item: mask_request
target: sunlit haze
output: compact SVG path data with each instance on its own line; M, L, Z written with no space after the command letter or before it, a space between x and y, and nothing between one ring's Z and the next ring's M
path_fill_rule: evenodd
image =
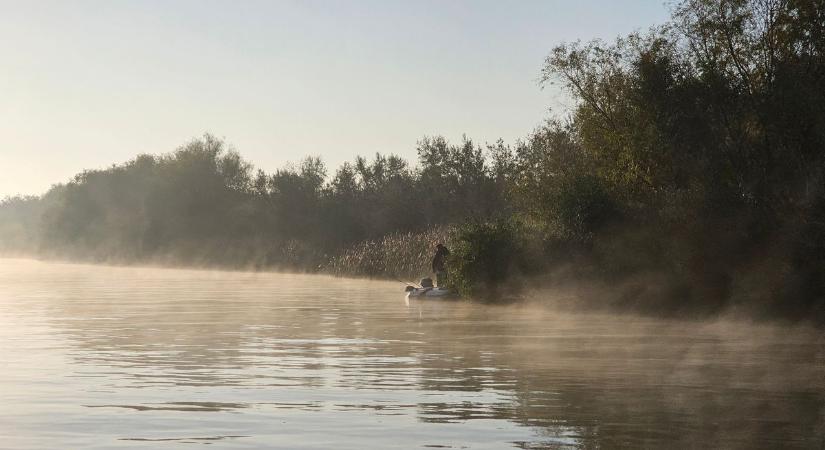
M0 2L0 91L0 133L4 140L0 155L0 196L43 193L52 183L63 182L84 169L101 168L130 159L139 153L164 153L207 131L223 137L259 168L269 171L308 155L321 155L330 166L378 151L415 159L415 144L422 136L440 134L456 142L464 134L482 143L502 138L509 143L525 135L553 111L563 111L568 105L555 86L542 91L537 82L544 57L555 44L566 41L613 37L663 22L670 12L661 0L573 2L424 2L319 2L313 1L253 2L151 1L129 2Z

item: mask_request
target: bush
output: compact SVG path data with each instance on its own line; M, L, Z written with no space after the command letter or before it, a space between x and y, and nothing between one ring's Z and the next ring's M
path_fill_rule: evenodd
M449 284L463 296L469 296L477 299L496 300L515 295L523 288L523 276L535 273L539 268L537 255L532 254L531 248L538 248L527 244L533 236L522 223L512 220L501 220L488 223L474 222L463 225L455 229L451 238L453 245L452 253L449 259Z
M579 175L563 185L558 199L557 214L559 221L571 238L583 241L589 241L595 233L616 218L618 210L614 201L601 181L596 177L585 175Z

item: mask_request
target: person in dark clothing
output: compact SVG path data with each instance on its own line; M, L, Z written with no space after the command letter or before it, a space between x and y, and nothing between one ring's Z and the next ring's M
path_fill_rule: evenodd
M432 262L432 269L436 276L436 285L443 288L446 283L447 274L446 265L446 260L450 253L448 249L444 245L439 243L436 248L436 252Z

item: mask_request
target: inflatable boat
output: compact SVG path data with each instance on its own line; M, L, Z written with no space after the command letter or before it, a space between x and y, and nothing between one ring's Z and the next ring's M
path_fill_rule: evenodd
M419 285L407 282L406 285L405 292L407 292L407 298L446 298L455 296L454 291L446 288L434 286L432 278L422 278Z
M407 287L407 293L408 297L413 298L443 298L450 297L454 295L453 291L445 288L431 287L416 288L411 286Z

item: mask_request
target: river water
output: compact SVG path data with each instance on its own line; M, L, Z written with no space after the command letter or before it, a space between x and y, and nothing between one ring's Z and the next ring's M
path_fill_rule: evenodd
M494 306L432 300L405 302L401 284L330 278L322 276L94 266L0 259L0 448L181 448L182 444L245 449L438 449L675 448L825 448L825 338L820 330L730 321L680 322L620 315L558 313L540 306Z

